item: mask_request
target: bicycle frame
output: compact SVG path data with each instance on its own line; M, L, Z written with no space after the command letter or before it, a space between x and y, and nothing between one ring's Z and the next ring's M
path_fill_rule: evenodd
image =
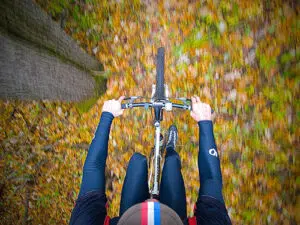
M130 100L129 103L122 104L122 108L125 109L137 107L143 107L147 110L149 107L153 108L154 118L155 135L154 150L154 166L153 164L154 171L152 189L149 190L151 197L157 199L159 196L160 173L160 164L161 160L160 149L160 138L161 130L160 123L163 119L163 110L170 111L174 108L178 108L187 110L191 110L191 105L189 104L190 100L185 98L181 98L177 99L184 102L184 104L180 104L172 103L170 100L169 102L168 93L169 95L167 85L165 85L166 89L166 94L165 92L166 100L157 100L152 96L155 96L155 88L152 89L152 95L151 102L144 102L134 103L135 100L143 97L135 96L124 99L126 100Z
M159 187L160 169L160 133L161 129L160 126L160 122L155 122L154 127L155 125L155 142L154 161L154 178L152 190L150 190L151 197L155 198L159 196Z
M172 108L179 108L189 110L191 110L190 100L185 98L178 98L185 104L176 104L169 101L169 91L168 86L164 84L164 48L158 48L157 58L156 71L157 72L156 79L156 85L152 85L151 102L144 102L134 103L135 100L142 97L137 96L133 96L123 100L129 100L129 103L122 104L122 109L126 109L136 107L143 107L147 109L150 107L153 108L154 115L155 139L154 146L155 144L154 153L154 165L151 167L154 168L154 172L153 185L150 184L151 178L150 175L149 184L152 188L150 191L151 198L159 199L159 192L160 170L160 162L161 158L160 151L160 136L161 130L160 123L163 119L163 110L172 111Z

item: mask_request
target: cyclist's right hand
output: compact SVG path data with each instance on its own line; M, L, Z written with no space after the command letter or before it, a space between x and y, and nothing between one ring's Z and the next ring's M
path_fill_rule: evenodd
M123 99L124 101L125 96L121 96L118 100L113 99L111 100L105 101L102 109L102 112L108 112L112 113L114 117L117 117L123 114L124 109L121 109L121 103Z
M191 117L198 122L201 121L208 120L212 120L212 114L210 105L201 102L199 97L197 96L193 96L195 97L191 97L192 103L192 110L190 113Z

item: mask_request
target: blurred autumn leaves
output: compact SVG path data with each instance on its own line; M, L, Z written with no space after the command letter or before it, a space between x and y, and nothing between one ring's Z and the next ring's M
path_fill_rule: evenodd
M89 112L80 115L73 104L43 101L37 102L1 101L0 137L1 141L0 224L67 224L80 186L83 165L87 150L100 117L103 101L123 95L137 95L150 96L151 86L154 82L156 49L161 46L166 47L166 79L173 97L199 95L203 101L210 103L216 112L215 132L223 174L224 196L228 210L234 224L298 224L295 205L299 200L299 125L299 5L294 1L158 1L128 1L64 0L60 1L36 0L56 20L63 21L65 29L83 48L102 62L109 77L106 93ZM107 195L110 204L109 215L116 216L119 208L120 194L127 164L133 152L139 152L148 155L153 144L152 116L150 112L139 109L125 112L122 118L114 120L110 138L106 173L107 179ZM174 122L179 128L179 144L178 151L182 160L182 168L187 192L188 212L191 216L199 185L197 168L198 128L187 112L176 111L165 114L164 129Z

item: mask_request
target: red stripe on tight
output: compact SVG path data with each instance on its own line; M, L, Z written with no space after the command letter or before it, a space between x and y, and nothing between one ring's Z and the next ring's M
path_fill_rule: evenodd
M196 216L192 216L194 217L188 218L188 224L191 225L197 225L197 223Z
M141 208L142 206L141 211L141 225L148 225L148 204L147 202L143 202Z
M109 225L110 223L110 217L108 216L105 217L104 225Z

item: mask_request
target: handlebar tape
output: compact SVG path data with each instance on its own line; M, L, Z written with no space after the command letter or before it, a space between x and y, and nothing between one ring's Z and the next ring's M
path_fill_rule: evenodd
M128 109L127 104L121 104L121 109L127 109L127 107ZM212 110L211 108L211 114L215 113L214 112L213 108ZM191 109L192 111L192 106Z

